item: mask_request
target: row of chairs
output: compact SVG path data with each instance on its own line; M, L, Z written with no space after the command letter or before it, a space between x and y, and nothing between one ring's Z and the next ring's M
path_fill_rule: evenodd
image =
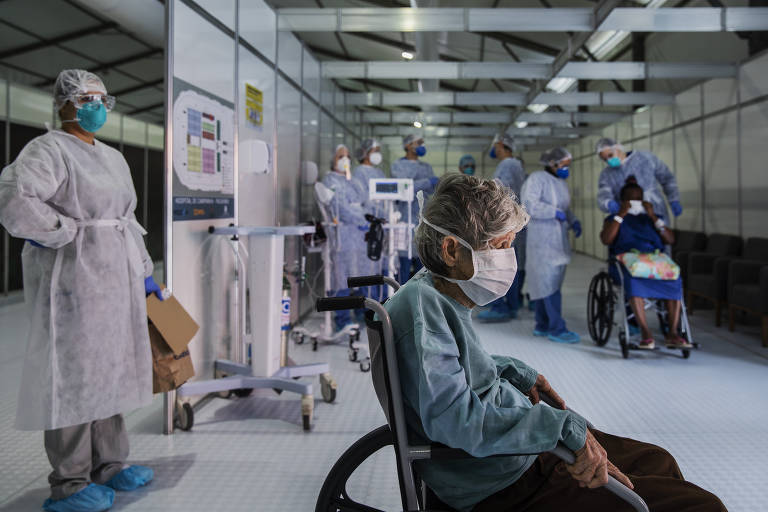
M768 347L768 238L755 237L744 240L738 236L721 234L704 235L704 233L680 230L676 232L676 243L672 249L672 258L680 264L688 307L692 313L695 298L704 299L712 303L715 309L715 324L720 327L723 309L727 307L729 330L734 331L736 314L739 310L760 317L762 325L762 345Z

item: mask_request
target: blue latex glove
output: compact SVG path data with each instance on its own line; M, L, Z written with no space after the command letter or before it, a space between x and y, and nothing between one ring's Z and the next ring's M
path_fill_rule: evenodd
M435 176L433 176L429 178L430 180L430 182L433 187L436 186L439 181L439 177Z
M571 228L574 232L575 237L578 238L581 236L582 232L582 228L581 224L579 220L575 220L572 225Z
M620 206L618 202L614 200L610 200L608 204L608 207L609 213L614 215L618 213L620 210Z
M43 510L47 512L78 512L86 510L108 510L113 504L115 496L115 491L108 487L91 483L88 486L74 494L60 500L47 499L42 506Z
M150 277L145 278L145 292L147 296L154 293L157 298L161 301L165 300L164 299L162 294L162 290L159 286L154 280L152 276L148 276Z
M136 465L132 465L122 470L108 481L105 485L117 491L131 491L145 485L153 479L154 471L148 467Z
M367 225L358 225L357 228L361 231L366 232L369 230L369 226Z
M39 248L45 248L44 246L33 240L26 240L33 246Z
M566 215L563 211L557 210L556 209L555 217L557 220L563 222L567 220L567 216Z
M672 201L670 204L673 214L677 217L681 215L683 210L681 205L679 201Z

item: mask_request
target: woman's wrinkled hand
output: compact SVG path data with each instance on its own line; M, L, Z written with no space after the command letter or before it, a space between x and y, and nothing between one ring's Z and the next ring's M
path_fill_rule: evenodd
M537 404L540 400L540 394L543 393L549 396L554 402L557 408L565 410L566 408L564 400L559 395L551 386L545 377L541 374L539 374L532 388L526 393L533 404Z
M600 487L604 485L608 482L608 463L607 454L605 450L599 443L590 431L587 431L587 437L584 447L575 452L576 458L573 464L566 464L566 469L570 474L578 483L580 487L586 487L591 489Z

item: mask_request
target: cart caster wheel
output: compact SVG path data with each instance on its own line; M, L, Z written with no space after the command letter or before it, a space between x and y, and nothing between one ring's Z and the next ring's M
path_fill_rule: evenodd
M348 357L350 362L356 362L358 359L358 349L350 349L348 352Z
M355 335L355 341L360 341L360 337L361 335L360 330L356 330Z
M188 403L184 402L180 407L177 407L177 413L175 421L175 426L180 429L184 431L189 431L192 429L194 422L194 414L192 406Z
M335 400L337 392L337 384L334 378L328 374L321 374L320 376L321 392L323 399L326 403L333 403Z
M317 351L318 349L318 345L319 343L317 338L313 337L312 340L312 349L313 351Z
M682 355L684 359L688 359L689 358L691 353L690 349L683 349L682 351Z
M308 432L311 431L311 416L309 415L302 415L302 418L303 430Z
M297 332L292 332L291 336L295 344L300 345L302 345L305 341L305 335L296 333Z
M251 396L253 392L253 388L239 388L241 389L237 389L233 390L234 395L240 398L245 398Z
M364 373L366 373L370 371L371 367L370 358L366 358L366 360L361 361L359 365L360 367L360 371Z

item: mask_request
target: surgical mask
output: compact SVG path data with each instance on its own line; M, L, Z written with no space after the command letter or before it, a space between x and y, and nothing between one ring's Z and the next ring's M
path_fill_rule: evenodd
M427 151L426 147L423 145L421 145L416 148L415 152L417 156L422 157L426 155Z
M629 200L630 208L627 213L630 215L638 215L646 213L645 209L641 200Z
M351 162L349 158L345 156L338 159L336 165L336 171L345 175L348 181L351 179L350 170L350 166Z
M497 158L496 149L495 144L491 149L489 154L490 158L495 159Z
M562 179L567 179L569 176L569 168L570 167L567 166L560 168L559 167L556 171L556 176Z
M464 168L462 172L467 175L474 175L475 171L473 167L466 167L468 168Z
M374 152L369 155L369 160L372 166L377 166L382 163L383 158L381 153L379 152Z
M81 108L77 108L77 114L76 119L64 121L67 122L77 122L83 130L92 133L96 132L105 124L107 116L107 109L102 101L94 101L83 105Z
M451 236L471 251L474 274L469 280L459 280L436 274L447 281L457 284L469 299L479 306L484 306L506 295L510 288L517 272L517 260L514 248L502 249L490 249L479 251L474 250L466 241L454 234L429 222L421 215L424 199L423 191L419 191L417 197L419 204L421 221L445 236Z
M621 166L622 163L620 158L616 156L612 157L605 161L609 166L613 168L617 168Z

